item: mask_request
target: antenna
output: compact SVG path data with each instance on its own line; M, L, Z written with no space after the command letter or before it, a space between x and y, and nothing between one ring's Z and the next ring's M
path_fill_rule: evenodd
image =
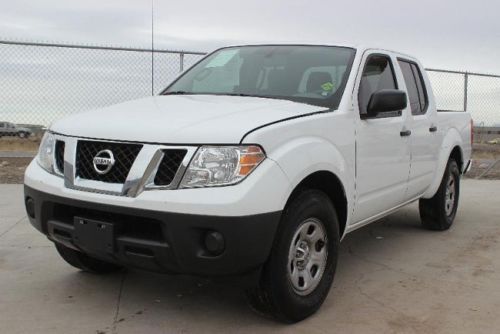
M151 0L151 95L154 96L154 0Z

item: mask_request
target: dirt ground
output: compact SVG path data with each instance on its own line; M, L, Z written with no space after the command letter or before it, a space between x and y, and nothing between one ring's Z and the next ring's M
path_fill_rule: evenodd
M26 153L33 152L33 154L37 151L40 143L41 137L32 137L25 139L9 137L4 137L0 138L0 184L17 184L22 183L25 170L29 163L31 162L32 158L26 157L11 157L11 154L15 156L15 152L19 152Z
M500 180L500 144L475 143L473 147L472 166L471 170L465 175L469 178L480 179L492 179Z
M23 182L24 171L32 159L33 158L0 158L0 184L18 184Z
M38 149L41 140L41 136L35 136L25 139L13 137L0 137L0 151L5 151L32 152L36 152Z
M12 138L0 138L0 184L15 184L22 183L24 172L32 158L9 157L4 153L23 152L36 152L40 142L40 138L33 137L28 139ZM500 144L476 143L473 149L473 165L471 170L467 175L468 178L493 179L500 179Z

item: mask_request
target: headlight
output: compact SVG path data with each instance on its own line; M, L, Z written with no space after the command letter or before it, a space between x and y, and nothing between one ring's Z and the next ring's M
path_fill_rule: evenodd
M265 159L265 155L261 148L257 146L224 146L220 147L214 146L202 146L197 151L185 173L180 188L188 188L232 185L241 181L245 178Z
M55 140L54 135L48 132L45 132L40 145L39 150L37 157L37 161L40 166L44 169L50 173L54 173L54 158Z

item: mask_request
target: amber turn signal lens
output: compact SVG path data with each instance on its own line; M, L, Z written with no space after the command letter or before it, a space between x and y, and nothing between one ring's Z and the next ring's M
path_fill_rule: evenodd
M256 146L249 146L241 153L239 161L240 165L239 175L243 176L247 175L265 159L265 155L260 147Z

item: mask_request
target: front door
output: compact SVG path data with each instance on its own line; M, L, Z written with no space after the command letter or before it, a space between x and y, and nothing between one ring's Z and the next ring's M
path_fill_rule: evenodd
M356 136L356 201L352 223L358 223L384 212L404 203L410 166L409 136L407 136L407 110L388 113L382 113L374 118L363 117L367 112L367 107L372 94L384 89L398 89L397 79L394 69L394 59L387 54L379 53L365 55L365 64L358 86L357 103L359 112L361 116L357 123Z

